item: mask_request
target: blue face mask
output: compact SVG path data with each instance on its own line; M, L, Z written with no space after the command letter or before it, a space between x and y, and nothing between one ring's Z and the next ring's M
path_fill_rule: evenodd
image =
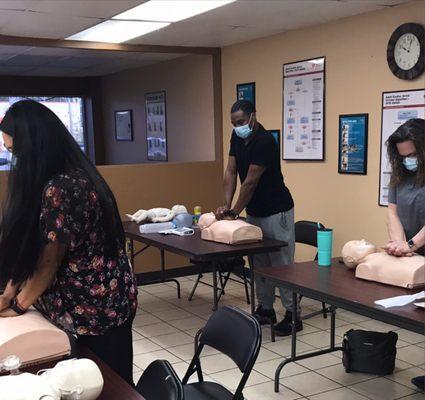
M237 136L243 139L246 139L252 133L252 129L250 126L251 119L252 117L252 113L251 115L248 124L242 126L234 127L234 130Z
M418 168L418 161L416 156L414 157L404 157L403 160L403 164L406 169L412 172L416 172Z

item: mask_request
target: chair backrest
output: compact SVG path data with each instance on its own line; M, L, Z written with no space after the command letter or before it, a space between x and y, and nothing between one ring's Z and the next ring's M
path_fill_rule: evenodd
M209 319L206 325L203 329L199 341L200 345L208 345L225 354L232 359L243 373L248 372L255 362L261 345L261 330L258 321L249 314L235 307L226 306L216 311Z
M317 235L318 225L321 229L326 228L322 224L318 222L308 221L297 221L295 224L295 242L317 247Z
M165 360L155 360L150 364L143 373L136 386L137 391L147 400L184 400L184 394L181 381L169 362Z

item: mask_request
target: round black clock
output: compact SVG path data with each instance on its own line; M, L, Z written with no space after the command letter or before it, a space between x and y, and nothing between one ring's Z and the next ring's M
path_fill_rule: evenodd
M387 50L387 61L390 69L394 75L401 79L412 80L421 74L425 68L425 55L424 51L425 31L424 27L422 25L415 23L405 23L397 28L393 33L388 43Z

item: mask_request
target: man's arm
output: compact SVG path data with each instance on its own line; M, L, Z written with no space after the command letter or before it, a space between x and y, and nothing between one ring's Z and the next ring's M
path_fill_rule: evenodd
M238 215L243 211L250 201L256 189L262 175L267 167L258 165L251 164L249 168L247 176L242 185L240 191L239 196L235 205L233 209Z
M237 180L237 173L236 160L234 156L229 156L228 164L225 172L224 179L224 192L225 206L230 209L236 188Z
M22 289L16 297L18 304L25 310L35 303L35 302L53 282L58 268L64 256L66 250L66 246L62 245L58 242L53 242L46 245L43 250L40 259L37 269L33 276L25 282ZM0 317L16 316L17 314L13 310L7 309L0 313Z

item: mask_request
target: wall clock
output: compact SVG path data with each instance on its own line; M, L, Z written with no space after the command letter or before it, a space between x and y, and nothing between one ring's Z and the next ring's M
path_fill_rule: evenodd
M422 25L415 23L405 23L397 28L390 37L387 48L387 61L390 69L394 75L401 79L410 80L414 79L424 71L425 65L424 43L425 39L425 30Z

